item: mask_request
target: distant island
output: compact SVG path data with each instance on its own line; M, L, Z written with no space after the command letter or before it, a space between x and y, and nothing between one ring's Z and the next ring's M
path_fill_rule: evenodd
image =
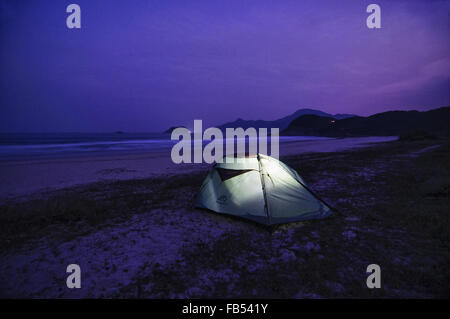
M187 128L184 126L173 126L163 132L163 134L171 134L173 131L174 130L177 128Z

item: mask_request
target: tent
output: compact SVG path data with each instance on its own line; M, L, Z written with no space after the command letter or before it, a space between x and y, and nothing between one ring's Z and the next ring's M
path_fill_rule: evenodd
M326 203L315 195L296 171L275 158L261 154L251 156L235 157L225 157L221 163L216 163L204 181L195 199L195 206L208 209L219 213L228 214L245 218L264 224L269 225L327 217L331 214L331 209Z

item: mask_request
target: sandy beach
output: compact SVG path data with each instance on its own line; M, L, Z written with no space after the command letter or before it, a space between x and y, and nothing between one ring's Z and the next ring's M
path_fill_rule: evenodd
M270 230L253 223L195 208L192 201L206 174L207 166L194 170L166 167L165 171L146 167L150 163L163 163L162 158L146 157L123 158L52 162L35 162L23 166L30 170L43 170L42 179L28 189L16 183L14 197L0 206L0 297L115 298L233 298L246 297L279 298L370 297L423 298L448 296L449 291L442 283L450 274L447 265L450 259L448 243L449 217L448 175L450 148L448 140L405 142L395 141L371 144L375 139L361 139L295 143L283 148L282 160L298 171L311 187L336 208L336 212L327 219L282 225ZM367 264L382 264L384 287L378 290L369 290L365 286ZM82 288L73 290L66 288L66 266L73 263L79 264L82 270ZM2 163L2 173L10 173L9 181L20 165ZM117 171L103 177L99 170L121 168L134 171ZM320 144L322 149L329 145L328 152L315 152ZM22 191L34 191L27 195L18 195Z

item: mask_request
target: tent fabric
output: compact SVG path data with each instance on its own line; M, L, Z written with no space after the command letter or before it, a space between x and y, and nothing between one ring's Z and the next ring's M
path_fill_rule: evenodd
M276 159L266 155L259 154L251 157L225 157L222 163L216 163L204 181L195 199L195 206L212 210L218 213L234 215L255 221L263 224L269 225L327 217L332 213L330 208L312 192L298 173L287 165Z

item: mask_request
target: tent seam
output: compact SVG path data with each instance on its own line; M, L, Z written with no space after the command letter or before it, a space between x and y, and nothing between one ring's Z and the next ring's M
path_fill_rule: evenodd
M264 178L262 172L262 165L260 161L260 156L258 153L257 157L259 169L260 176L262 189L263 193L264 202L265 204L264 209L265 209L268 220L268 224L271 225L271 218L269 210L269 206L268 204Z

